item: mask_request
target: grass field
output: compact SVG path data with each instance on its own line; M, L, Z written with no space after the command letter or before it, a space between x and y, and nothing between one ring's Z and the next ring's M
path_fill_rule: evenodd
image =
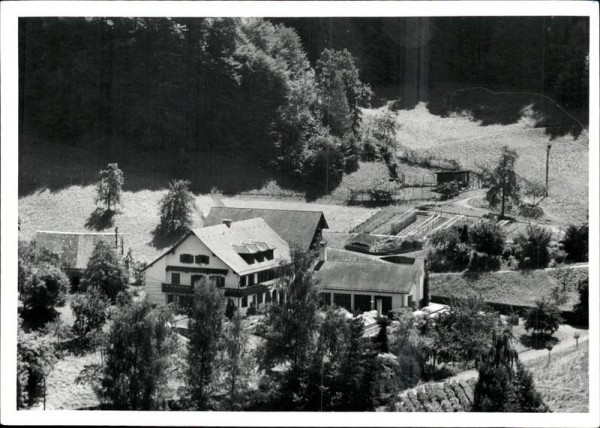
M579 346L578 350L570 350L563 353L552 353L549 365L547 357L540 358L525 365L533 374L536 388L552 412L562 412L587 413L589 400L589 378L588 374L589 360L589 352L588 343Z
M487 166L496 159L502 146L506 145L517 151L519 157L516 164L517 173L528 180L545 181L546 144L552 143L549 172L549 182L550 196L540 204L551 219L559 223L584 222L588 211L588 135L586 130L576 139L569 135L551 140L542 128L534 128L532 121L525 117L517 123L506 125L492 125L482 126L466 116L456 116L445 118L431 114L424 103L420 103L412 110L401 110L397 112L399 128L397 139L398 143L407 148L423 153L431 154L438 157L457 160L463 168L477 168L482 165ZM377 110L364 110L364 117L367 123Z
M470 295L482 297L484 301L517 306L534 306L536 301L543 297L549 297L553 288L562 285L555 272L538 270L534 271L489 273L480 275L445 274L430 274L430 296L453 297L462 297ZM579 296L577 291L572 286L567 288L567 302L559 306L561 310L567 311L571 310L574 304L578 302ZM576 275L587 275L587 268L578 269Z
M55 191L47 189L21 197L19 201L19 215L21 222L19 235L20 239L29 240L35 237L36 230L83 232L90 230L85 227L96 207L94 203L95 187L89 186L71 186ZM124 191L122 197L122 207L115 217L113 226L104 230L111 232L115 226L124 234L125 248L132 247L134 258L150 262L164 251L164 244L154 242L152 232L159 221L158 203L166 190L140 190L138 191ZM194 227L201 227L203 223L202 216L207 214L212 206L221 204L238 207L275 208L307 210L322 210L332 231L345 232L372 215L376 210L372 209L339 205L313 204L302 201L262 200L241 197L231 198L221 198L215 195L197 195L195 201L195 208L193 216Z

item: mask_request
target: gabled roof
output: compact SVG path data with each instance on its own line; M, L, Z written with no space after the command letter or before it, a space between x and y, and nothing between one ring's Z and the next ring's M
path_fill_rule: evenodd
M37 245L46 249L58 255L62 263L69 269L85 269L95 246L97 242L102 241L106 242L114 248L116 246L115 233L81 233L50 231L37 231L35 240ZM120 245L124 234L118 233L118 245Z
M212 207L205 221L205 227L219 225L225 220L239 221L254 218L263 218L272 229L291 246L296 246L305 251L309 250L316 232L320 228L329 228L322 211L309 211L277 209L236 208L232 207Z
M320 280L320 287L324 290L356 291L365 292L409 293L414 286L419 286L421 277L424 273L422 260L413 259L412 263L393 263L371 256L349 251L328 248L326 260L315 273L315 277Z
M228 226L224 224L194 229L166 252L148 265L146 269L171 252L192 235L196 236L217 257L239 275L250 273L278 266L282 262L290 261L290 249L287 243L261 218L248 219L250 220L234 221ZM239 255L245 253L249 246L255 250L262 248L273 250L273 259L249 264Z

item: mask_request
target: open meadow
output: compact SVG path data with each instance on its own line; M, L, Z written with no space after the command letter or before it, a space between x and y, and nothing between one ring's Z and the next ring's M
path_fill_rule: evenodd
M403 147L419 153L458 161L463 168L474 169L493 166L502 146L506 145L517 152L519 156L516 163L517 173L525 179L544 183L545 177L546 149L548 144L552 144L550 155L549 176L550 195L540 205L545 211L548 217L556 222L565 224L585 221L588 211L588 167L589 161L588 150L589 138L586 130L576 139L569 134L552 139L542 128L534 128L534 120L524 113L520 121L509 125L493 124L484 126L473 120L467 115L453 115L449 117L442 117L430 113L425 103L419 103L413 110L400 110L396 112L399 128L396 141ZM366 125L374 116L378 110L363 110Z

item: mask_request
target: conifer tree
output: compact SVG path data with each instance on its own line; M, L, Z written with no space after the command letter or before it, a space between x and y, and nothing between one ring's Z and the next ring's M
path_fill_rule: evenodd
M518 156L516 151L509 149L508 146L503 146L500 157L497 164L489 177L490 181L489 189L486 194L486 198L491 207L496 207L500 205L501 209L500 217L504 219L506 208L519 203L519 184L515 169L515 163Z

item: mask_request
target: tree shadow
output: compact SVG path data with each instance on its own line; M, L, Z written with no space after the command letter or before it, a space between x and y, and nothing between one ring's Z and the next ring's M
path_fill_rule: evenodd
M36 331L42 329L50 322L54 321L59 317L60 313L53 308L41 309L25 309L23 308L18 311L23 321L22 326L23 330L27 332L32 331Z
M87 229L99 231L112 227L114 223L114 217L118 212L111 210L106 210L98 207L91 213L85 224L85 226Z
M184 236L186 232L182 232L175 234L166 233L160 225L158 225L151 231L152 239L149 244L153 247L159 250L167 248L172 246Z
M558 343L558 339L548 334L538 334L533 333L520 336L519 340L521 344L529 348L535 349L537 350L541 349L545 349L547 344L554 346Z
M483 126L499 124L504 125L514 124L522 120L529 120L534 128L544 128L546 133L551 139L570 134L576 139L584 131L584 125L574 116L566 111L552 99L541 94L506 91L493 91L487 88L479 87L465 89L446 86L432 89L432 98L427 107L430 113L444 117L454 113L460 114L466 112L474 122L478 122Z

